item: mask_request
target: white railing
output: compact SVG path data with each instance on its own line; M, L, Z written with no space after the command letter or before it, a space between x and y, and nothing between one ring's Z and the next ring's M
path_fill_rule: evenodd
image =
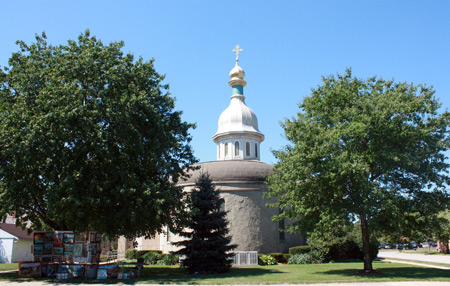
M233 265L258 265L258 252L256 251L235 251L234 254L233 261Z

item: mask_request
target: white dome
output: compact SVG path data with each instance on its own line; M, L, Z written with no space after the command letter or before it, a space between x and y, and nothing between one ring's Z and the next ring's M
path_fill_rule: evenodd
M216 133L215 137L222 134L237 133L260 133L258 126L258 121L256 115L252 109L247 106L244 101L244 96L240 95L234 95L231 99L230 105L223 111L219 118L218 125L218 129Z
M236 63L229 75L231 79L228 83L232 89L232 93L230 105L223 111L219 118L217 132L212 138L217 145L217 160L259 160L260 156L260 144L264 139L264 135L258 130L258 120L254 111L245 104L244 88L247 83L244 79L245 73L238 63L238 52L242 51L237 45L236 50Z

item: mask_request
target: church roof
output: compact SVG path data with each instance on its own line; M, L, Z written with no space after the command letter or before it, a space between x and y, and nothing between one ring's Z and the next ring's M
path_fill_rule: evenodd
M214 184L215 183L264 183L267 176L273 172L273 166L263 162L255 160L226 160L224 161L214 161L201 163L194 165L200 168L190 172L191 177L185 181L180 181L177 185L182 186L194 185L196 180L201 173L208 173Z

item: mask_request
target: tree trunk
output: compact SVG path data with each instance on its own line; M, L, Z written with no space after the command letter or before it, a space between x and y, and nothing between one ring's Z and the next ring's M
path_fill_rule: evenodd
M364 267L364 271L371 271L373 270L372 265L372 260L370 256L370 245L369 234L368 223L367 219L362 216L363 215L360 216L361 224L362 239L363 245L363 249Z

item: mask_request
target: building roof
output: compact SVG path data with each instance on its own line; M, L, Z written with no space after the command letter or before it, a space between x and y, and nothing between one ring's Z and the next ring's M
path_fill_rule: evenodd
M17 226L14 224L4 223L0 223L0 229L20 239L32 239L32 234L28 234L27 230L22 230L22 228Z
M227 160L223 161L213 161L200 163L194 166L197 166L201 168L190 172L191 177L185 181L180 181L177 185L183 186L194 185L196 180L201 173L208 173L214 184L215 183L233 182L250 183L255 183L264 184L266 176L273 172L273 166L257 160Z

